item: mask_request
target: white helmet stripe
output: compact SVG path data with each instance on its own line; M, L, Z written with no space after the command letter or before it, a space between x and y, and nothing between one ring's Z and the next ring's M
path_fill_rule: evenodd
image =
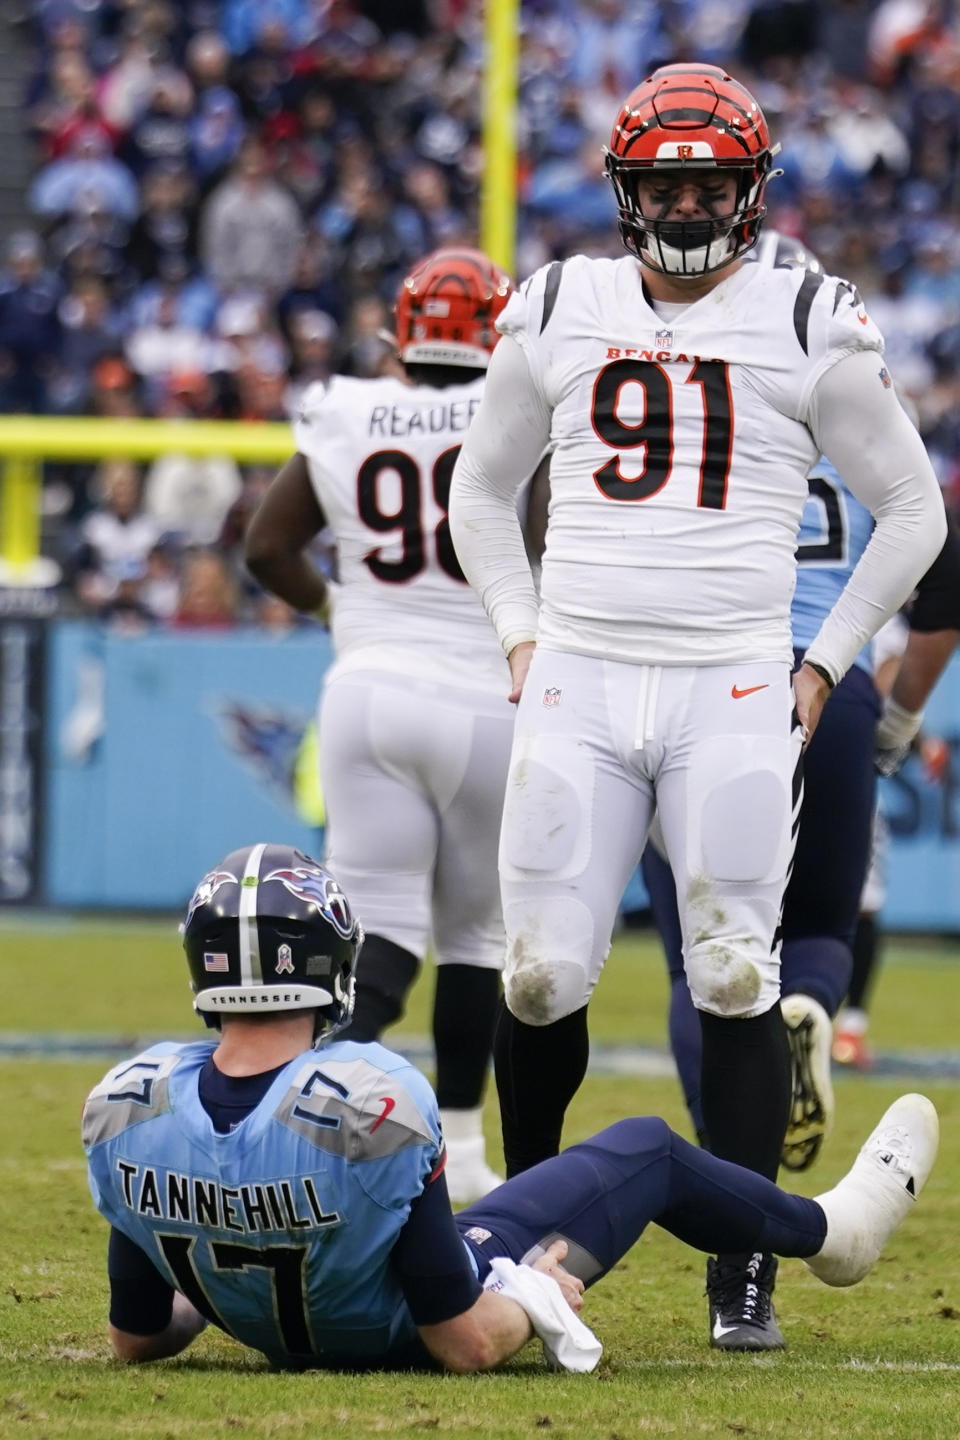
M252 847L247 862L245 872L241 880L238 920L241 970L241 985L261 984L263 980L257 921L259 883L250 884L250 880L259 882L261 861L266 845L260 844Z

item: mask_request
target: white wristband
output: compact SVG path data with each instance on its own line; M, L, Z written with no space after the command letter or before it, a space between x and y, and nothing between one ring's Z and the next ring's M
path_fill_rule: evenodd
M919 732L925 711L908 711L891 697L887 696L877 725L875 741L877 748L881 750L894 749L909 745Z
M602 1355L602 1344L569 1306L557 1281L545 1272L521 1265L506 1257L497 1257L492 1260L489 1274L483 1288L503 1295L519 1304L528 1316L535 1331L542 1341L546 1360L552 1367L574 1372L586 1372L594 1370Z

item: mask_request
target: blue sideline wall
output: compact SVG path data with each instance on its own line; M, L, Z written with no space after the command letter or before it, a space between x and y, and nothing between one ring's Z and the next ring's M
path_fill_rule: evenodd
M76 907L164 908L185 905L198 878L231 849L262 840L285 840L316 853L319 832L297 813L290 777L298 745L313 717L323 674L330 660L329 638L318 626L268 638L262 631L121 634L84 622L61 622L50 628L46 740L45 897L48 904Z
M58 622L49 627L42 898L49 904L74 907L165 908L183 905L199 875L231 848L263 838L285 839L316 852L320 843L317 830L297 812L289 775L299 739L311 720L330 652L328 635L316 627L275 638L256 631L122 635L86 622ZM883 922L891 928L960 932L960 661L955 656L929 705L927 728L944 736L951 748L951 766L945 785L930 785L915 758L881 788L891 831ZM83 744L96 712L98 675L102 681L102 733ZM626 908L639 909L647 903L642 883L629 888Z

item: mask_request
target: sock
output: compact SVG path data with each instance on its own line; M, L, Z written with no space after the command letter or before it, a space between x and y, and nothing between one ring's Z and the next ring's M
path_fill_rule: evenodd
M862 1036L866 1034L868 1027L868 1016L864 1010L851 1007L844 1007L837 1016L837 1030L852 1035Z
M527 1025L516 1019L502 1002L494 1038L495 1073L500 1103L504 1149L508 1178L559 1152L565 1111L586 1073L589 1051L586 1006L548 1025L540 1027Z
M362 946L357 969L355 1006L351 1024L336 1038L364 1042L377 1041L385 1028L401 1017L409 990L416 976L420 962L415 955L382 936L367 935Z
M460 1141L475 1140L482 1135L482 1106L468 1109L439 1107L440 1121L445 1139L448 1143Z
M437 967L433 1015L433 1033L436 1061L436 1093L440 1108L466 1111L481 1106L491 1059L494 1030L500 1001L500 975L497 969L461 964L442 964Z
M775 1181L790 1111L791 1095L791 1069L786 1031L778 1003L763 1015L750 1019L731 1019L700 1012L703 1041L703 1061L701 1095L704 1119L713 1153Z
M846 943L831 936L789 939L783 942L781 960L781 995L805 994L817 1000L831 1018L835 1016L849 985L853 966L853 958L850 947Z
M877 963L879 948L879 938L874 914L864 913L859 916L853 944L853 969L846 1001L850 1008L865 1011Z

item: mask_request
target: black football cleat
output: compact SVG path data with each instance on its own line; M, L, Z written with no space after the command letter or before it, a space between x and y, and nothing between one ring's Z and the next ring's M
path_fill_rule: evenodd
M776 1321L772 1300L778 1264L774 1255L755 1253L747 1256L711 1258L707 1262L707 1290L710 1318L710 1343L713 1348L736 1352L780 1350L786 1346Z

